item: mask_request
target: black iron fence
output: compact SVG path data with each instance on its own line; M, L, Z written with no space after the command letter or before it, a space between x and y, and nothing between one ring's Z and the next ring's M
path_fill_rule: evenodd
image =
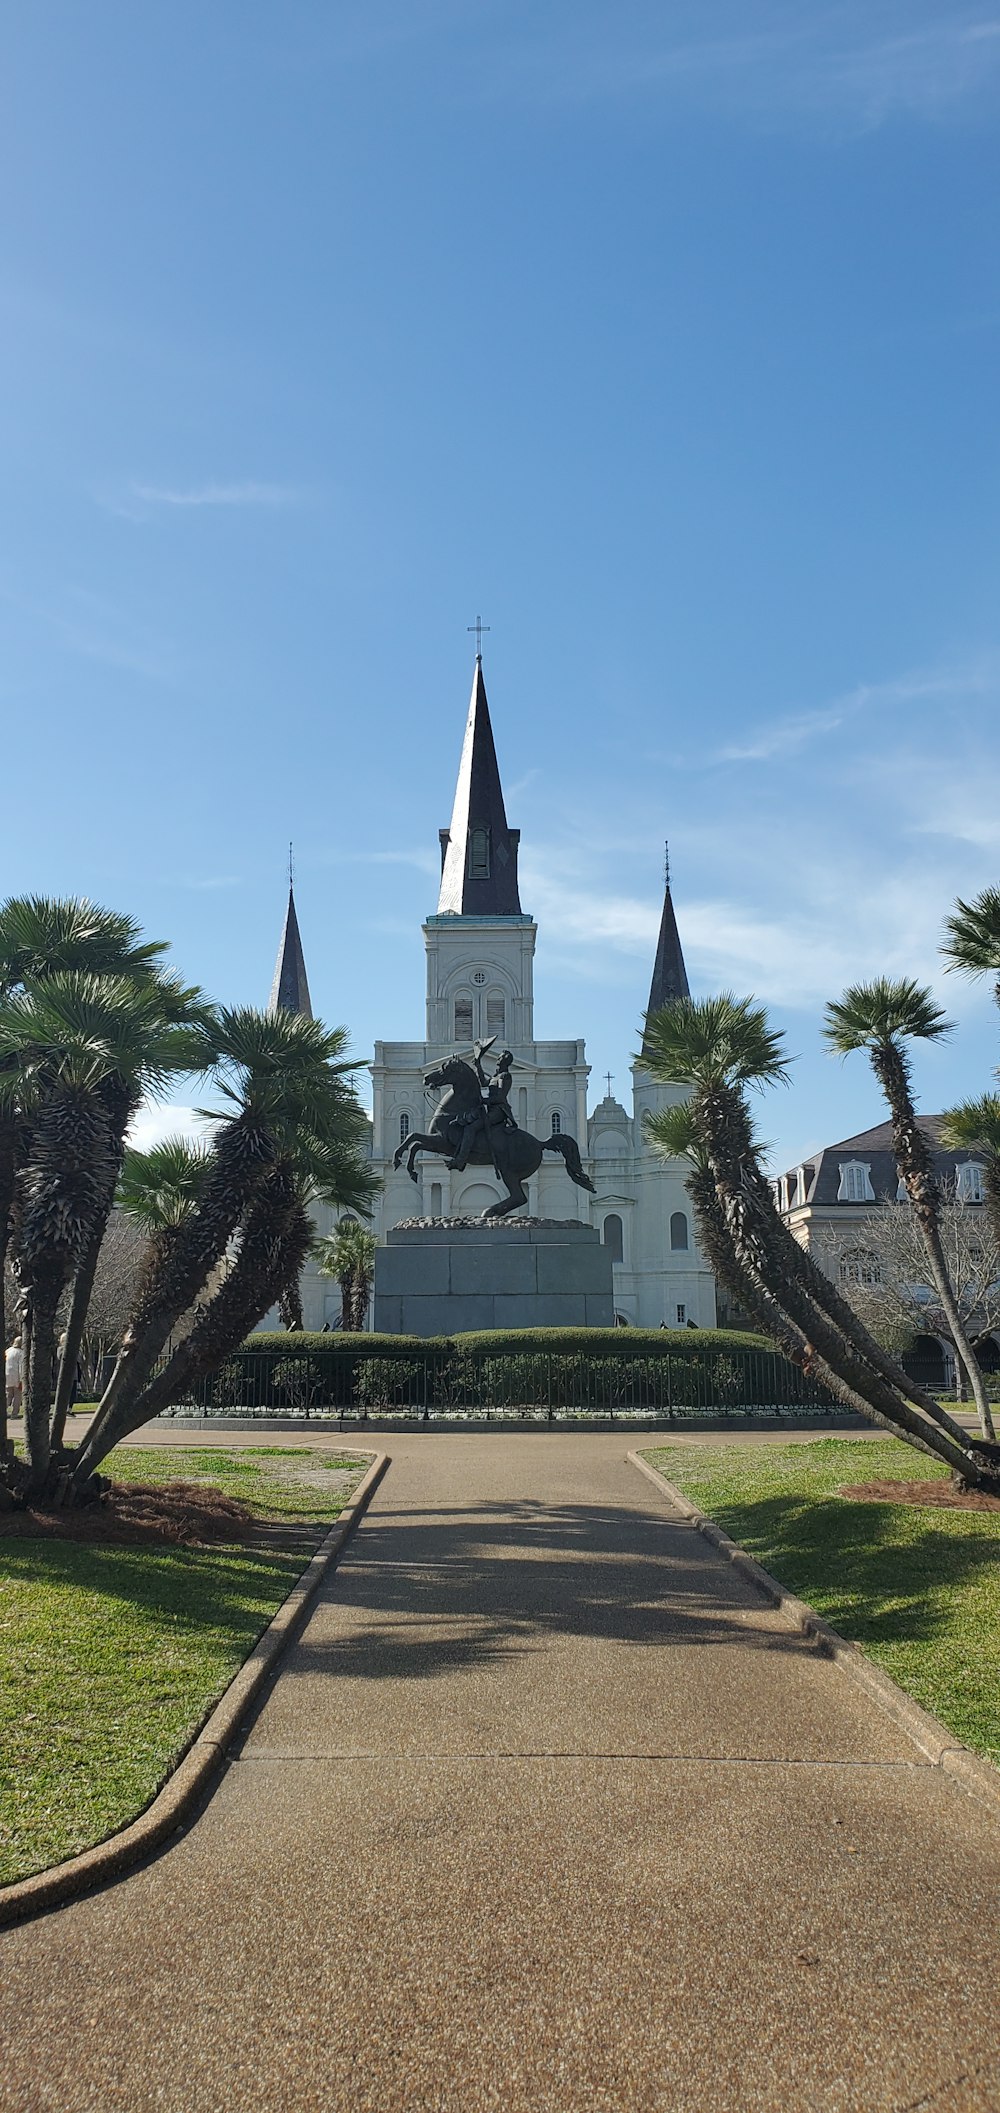
M676 1350L595 1355L582 1351L475 1351L457 1347L368 1351L340 1346L307 1351L241 1350L166 1413L175 1415L343 1420L556 1421L587 1420L678 1421L691 1417L844 1413L836 1398L776 1352L760 1348L690 1349L680 1339Z

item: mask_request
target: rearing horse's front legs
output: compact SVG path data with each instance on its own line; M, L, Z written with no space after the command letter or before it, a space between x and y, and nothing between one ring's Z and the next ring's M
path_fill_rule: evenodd
M396 1149L393 1156L393 1166L396 1171L405 1158L407 1172L414 1183L418 1185L418 1176L415 1170L414 1161L417 1153L422 1150L441 1156L450 1154L452 1147L447 1139L427 1133L417 1133L407 1137Z

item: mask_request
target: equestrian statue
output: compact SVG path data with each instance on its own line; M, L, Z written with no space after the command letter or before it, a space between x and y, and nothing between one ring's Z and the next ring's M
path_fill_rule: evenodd
M449 1167L459 1173L470 1163L476 1166L491 1165L508 1192L507 1198L491 1204L481 1215L484 1220L506 1216L529 1202L523 1182L538 1170L545 1152L560 1153L572 1182L595 1193L594 1185L584 1171L576 1139L559 1131L542 1140L517 1127L509 1103L514 1058L508 1049L500 1053L493 1076L488 1076L483 1061L493 1047L495 1038L474 1044L472 1064L455 1054L425 1073L425 1088L441 1095L426 1132L408 1135L395 1150L393 1164L397 1169L404 1160L410 1177L417 1182L413 1159L422 1151L445 1156Z

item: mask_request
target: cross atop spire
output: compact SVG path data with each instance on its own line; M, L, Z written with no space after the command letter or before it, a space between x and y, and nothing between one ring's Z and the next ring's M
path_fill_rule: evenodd
M311 1020L313 1016L302 945L293 896L291 849L289 845L289 884L288 903L268 1009L272 1014L283 1009Z
M495 917L522 916L517 879L518 831L508 827L480 656L478 652L450 829L440 831L442 867L438 914Z
M484 632L488 633L491 627L483 624L478 614L475 624L466 628L470 633L475 632L476 638L476 653L477 663L482 661L482 637Z

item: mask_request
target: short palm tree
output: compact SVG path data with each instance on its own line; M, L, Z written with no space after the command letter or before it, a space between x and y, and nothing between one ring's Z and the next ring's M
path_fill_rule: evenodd
M161 1085L180 1056L179 990L154 974L137 981L130 976L59 970L45 978L27 980L0 1004L0 1104L13 1123L14 1219L11 1256L25 1315L25 1414L32 1485L44 1480L52 1447L58 1449L83 1333L96 1262L113 1200L125 1125L144 1090ZM75 1281L54 1413L55 1316L59 1301L71 1278Z
M680 999L647 1018L642 1061L654 1077L691 1087L686 1107L651 1119L650 1134L672 1157L683 1147L692 1158L691 1190L707 1254L750 1313L795 1361L820 1375L842 1400L920 1447L938 1453L962 1474L975 1477L983 1470L970 1462L966 1434L931 1397L924 1395L870 1336L810 1255L797 1244L775 1209L771 1187L760 1167L745 1089L788 1077L781 1039L752 1000L723 995L705 1000Z
M957 1105L943 1114L940 1133L942 1143L951 1150L969 1150L977 1153L983 1161L987 1213L995 1240L1000 1244L1000 1095L987 1094L976 1099Z
M127 977L134 983L162 976L163 942L142 942L139 928L132 918L82 900L20 896L0 904L0 1002L9 1001L66 973ZM14 1053L0 1045L0 1273L5 1268L19 1158L25 1139L24 1110L20 1107L16 1081L9 1076L19 1068ZM74 1292L57 1395L56 1428L64 1418L79 1350L79 1311L83 1299ZM89 1276L91 1286L97 1257L85 1249L77 1268L77 1278ZM25 1365L30 1364L31 1315L24 1316ZM113 1098L108 1081L102 1091Z
M929 990L910 979L881 979L848 988L841 1000L828 1004L824 1034L830 1046L843 1056L864 1048L890 1108L896 1162L920 1227L934 1282L957 1353L968 1374L984 1437L994 1440L993 1422L983 1379L951 1285L941 1234L941 1195L926 1138L920 1128L912 1095L910 1058L906 1044L913 1039L935 1041L951 1032L951 1027Z
M377 1245L374 1235L355 1220L343 1219L334 1233L317 1242L317 1263L320 1273L337 1279L341 1290L342 1326L345 1332L358 1332L363 1328L368 1306Z
M1000 1004L1000 888L986 888L970 904L958 898L954 911L946 921L946 936L941 950L948 966L974 977L991 974L995 977L995 996Z

